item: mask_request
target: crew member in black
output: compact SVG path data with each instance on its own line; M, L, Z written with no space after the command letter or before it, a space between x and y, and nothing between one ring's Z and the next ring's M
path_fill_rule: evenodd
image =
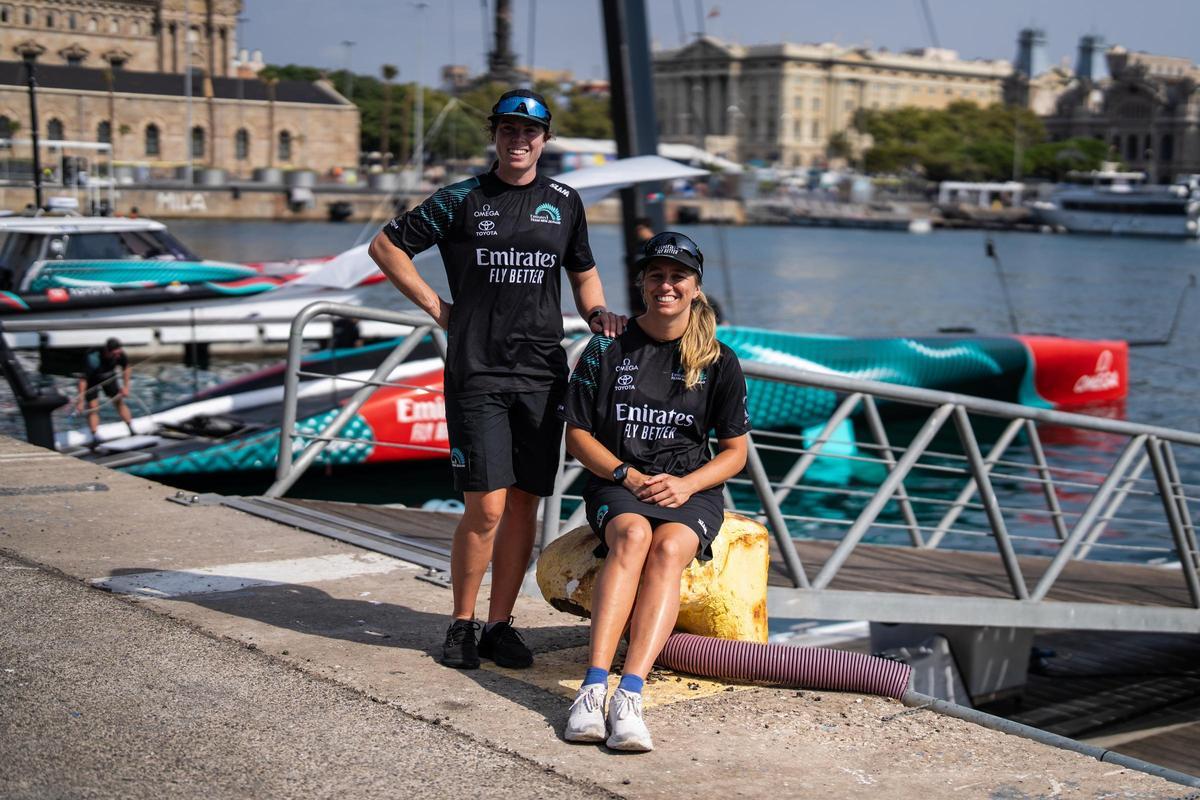
M680 233L664 232L648 240L636 265L646 313L631 321L622 336L593 336L573 374L559 415L567 422L567 448L592 474L584 491L587 518L600 540L596 553L607 558L593 590L590 667L570 714L564 737L572 741L599 741L606 737L604 707L608 673L622 632L629 623L629 643L621 682L608 707L607 745L613 749L650 750L653 744L642 717L641 686L678 616L680 576L693 559L711 560L711 545L723 522L722 483L743 469L747 455L748 419L745 382L736 354L715 339L715 316L701 289L703 257L695 243ZM712 457L709 445L710 430L718 437L718 454Z
M87 422L92 435L93 443L97 441L99 422L99 393L101 389L113 403L118 413L133 436L132 414L125 400L129 393L131 369L121 343L116 337L110 337L103 347L89 348L84 357L84 375L79 381L76 408L79 413L83 413L86 399L88 411ZM117 372L118 368L122 371L119 380Z
M551 113L541 95L523 88L502 94L489 119L498 161L490 173L442 188L416 208L390 222L372 242L369 253L394 285L448 332L445 392L453 477L466 507L452 544L453 619L444 644L443 663L460 668L477 668L480 655L506 667L529 667L533 656L511 625L511 613L532 552L538 498L553 493L562 427L554 412L565 388L568 368L561 342L560 267L567 271L577 307L595 333L615 335L623 329L625 319L608 311L590 248L582 202L573 188L537 175L537 163L550 132ZM419 276L412 256L437 244L447 272L453 304L444 300ZM493 578L488 620L477 646L474 614L478 590L490 560Z

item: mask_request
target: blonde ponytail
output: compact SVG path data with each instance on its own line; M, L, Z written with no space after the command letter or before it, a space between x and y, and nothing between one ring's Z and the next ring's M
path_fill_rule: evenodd
M690 390L699 385L702 371L716 361L721 353L715 336L716 324L716 314L703 292L699 290L693 301L686 330L680 342L680 361L684 376L685 389Z

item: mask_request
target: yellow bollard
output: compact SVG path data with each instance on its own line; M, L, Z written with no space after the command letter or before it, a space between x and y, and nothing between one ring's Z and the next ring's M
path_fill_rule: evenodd
M693 560L681 577L681 605L675 630L706 636L765 643L767 639L767 578L769 566L769 535L762 525L742 515L726 512L722 527L712 546L714 559L706 563ZM599 541L588 526L582 526L556 540L541 553L537 566L537 581L545 600L559 610L589 619L593 586L603 561L592 554Z

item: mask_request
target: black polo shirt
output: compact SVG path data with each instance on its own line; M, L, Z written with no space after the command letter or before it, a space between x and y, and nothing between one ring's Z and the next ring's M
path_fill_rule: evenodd
M580 273L594 267L582 201L572 188L540 176L524 187L505 183L493 172L440 189L417 207L389 222L383 230L392 242L411 257L436 244L446 269L453 303L449 326L446 389L460 396L544 389L567 378L567 363L560 343L563 336L560 268Z

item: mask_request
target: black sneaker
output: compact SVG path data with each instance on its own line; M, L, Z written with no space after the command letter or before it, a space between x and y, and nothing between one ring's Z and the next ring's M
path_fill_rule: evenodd
M448 629L446 635L441 663L450 667L462 669L477 669L480 664L476 640L476 633L480 628L480 624L472 620L455 619Z
M521 636L511 624L512 616L506 621L497 622L490 630L485 628L478 645L478 652L481 657L491 659L499 666L511 668L527 668L533 664L533 654L525 644Z

